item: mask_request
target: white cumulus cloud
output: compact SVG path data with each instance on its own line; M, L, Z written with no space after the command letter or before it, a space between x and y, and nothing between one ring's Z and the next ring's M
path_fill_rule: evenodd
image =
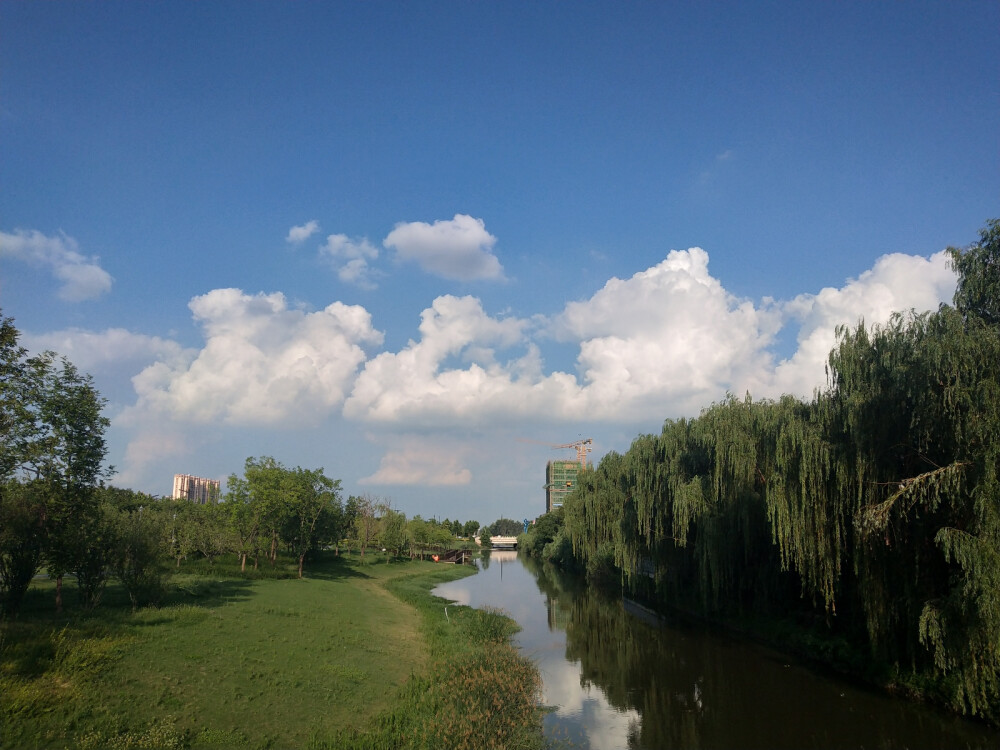
M189 306L204 332L205 345L190 362L180 367L161 361L145 369L132 380L139 397L135 410L151 410L198 423L253 424L285 424L299 420L315 422L339 406L353 381L357 369L365 359L363 345L380 345L383 335L372 327L370 315L364 308L336 302L315 313L289 308L281 293L249 295L238 289L217 289L191 300Z
M465 214L456 214L453 219L436 221L432 224L421 222L399 223L388 235L383 242L384 246L395 250L399 259L417 263L423 270L450 280L468 281L475 280L500 280L504 278L502 265L492 251L497 239L486 230L484 221Z
M35 265L47 267L61 283L57 296L68 302L76 302L94 299L110 291L113 281L111 275L101 267L98 256L86 256L80 253L77 242L66 234L50 237L38 231L15 230L13 234L0 231L0 258L5 257Z
M839 288L828 287L815 294L801 294L782 306L785 319L800 324L795 355L778 364L771 382L762 384L762 395L789 393L810 398L814 389L825 384L825 369L830 352L836 343L835 330L840 325L856 326L862 320L868 325L887 322L894 312L936 310L940 304L951 302L958 280L949 263L949 253L941 251L928 258L897 253L881 256L872 267Z
M665 415L692 412L720 397L749 373L767 368L771 362L767 349L780 325L773 310L756 308L751 302L733 297L708 271L708 254L698 247L685 251L671 251L664 261L625 280L614 278L587 301L569 303L552 325L557 336L581 341L578 362L585 384L583 394L588 412L608 420L659 408Z
M302 225L292 227L289 231L286 237L286 242L292 244L300 244L319 231L319 223L315 220L311 220Z
M320 256L332 265L337 271L339 278L346 283L350 283L366 289L372 289L376 286L373 280L374 271L369 265L369 261L378 258L379 251L366 238L352 239L343 234L333 234L328 236L326 243L320 249Z
M694 414L730 393L763 398L789 393L807 398L825 382L825 365L838 323L883 322L897 309L932 310L952 295L955 279L942 253L928 259L903 255L884 256L873 268L838 289L829 289L782 304L767 300L758 305L730 294L708 270L708 254L700 248L670 252L662 262L627 279L613 278L588 299L569 303L541 332L532 321L489 317L476 297L440 297L421 315L420 338L395 353L386 351L367 361L343 407L346 417L384 424L439 426L486 422L497 424L535 418L621 423ZM577 372L545 372L537 339L544 334L578 345ZM771 349L783 325L799 324L798 352L778 364Z
M110 328L103 331L91 331L74 328L37 335L25 333L23 343L31 350L37 352L49 350L66 357L83 372L97 372L110 368L119 369L122 363L153 360L166 361L178 366L193 354L186 352L177 342L159 337L135 333L123 328Z
M399 353L383 352L367 362L345 404L345 415L388 422L409 417L417 419L440 419L448 423L466 416L520 408L513 401L517 399L515 372L533 371L537 351L528 349L526 364L503 364L497 361L496 352L526 342L527 321L514 318L498 319L487 316L477 298L445 295L434 300L432 307L423 311L420 326L421 340L411 341Z

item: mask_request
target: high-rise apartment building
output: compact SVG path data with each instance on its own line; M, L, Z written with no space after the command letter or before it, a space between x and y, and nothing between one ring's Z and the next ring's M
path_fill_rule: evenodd
M174 478L173 491L172 495L173 499L185 499L198 504L206 504L218 502L220 493L220 480L209 479L183 474L175 474Z

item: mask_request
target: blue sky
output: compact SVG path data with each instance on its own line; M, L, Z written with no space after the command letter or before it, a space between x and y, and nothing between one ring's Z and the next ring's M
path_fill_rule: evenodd
M287 464L323 468L350 492L383 495L409 514L481 520L539 514L545 460L571 455L518 438L561 444L592 436L595 458L732 393L809 395L820 385L836 324L884 320L893 309L931 309L951 297L955 281L941 250L973 241L1000 198L1000 5L994 2L630 3L8 2L0 4L0 305L32 348L58 350L92 375L108 403L110 457L121 485L165 495L175 472L225 478L249 456L273 455Z

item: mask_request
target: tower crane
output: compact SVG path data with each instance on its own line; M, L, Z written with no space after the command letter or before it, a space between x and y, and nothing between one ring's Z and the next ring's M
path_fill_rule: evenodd
M580 463L581 469L586 470L587 466L587 456L591 452L593 440L589 438L578 440L570 443L556 444L525 438L518 438L518 441L546 445L553 449L576 449L577 461Z

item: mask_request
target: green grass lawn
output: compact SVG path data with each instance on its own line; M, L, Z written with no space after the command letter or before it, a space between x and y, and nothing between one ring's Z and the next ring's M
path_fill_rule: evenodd
M457 672L447 665L467 661L483 641L506 641L512 631L509 621L456 608L450 621L429 591L435 583L468 573L468 569L425 562L372 562L341 558L313 566L305 579L244 579L222 571L175 574L170 595L162 608L131 611L122 592L110 587L100 608L88 616L71 608L63 618L52 615L51 583L37 583L18 619L0 625L0 747L237 747L258 748L431 746L433 737L445 730L437 715L448 698L436 686ZM72 603L72 584L66 584L66 600ZM522 717L512 721L531 724L534 719Z

